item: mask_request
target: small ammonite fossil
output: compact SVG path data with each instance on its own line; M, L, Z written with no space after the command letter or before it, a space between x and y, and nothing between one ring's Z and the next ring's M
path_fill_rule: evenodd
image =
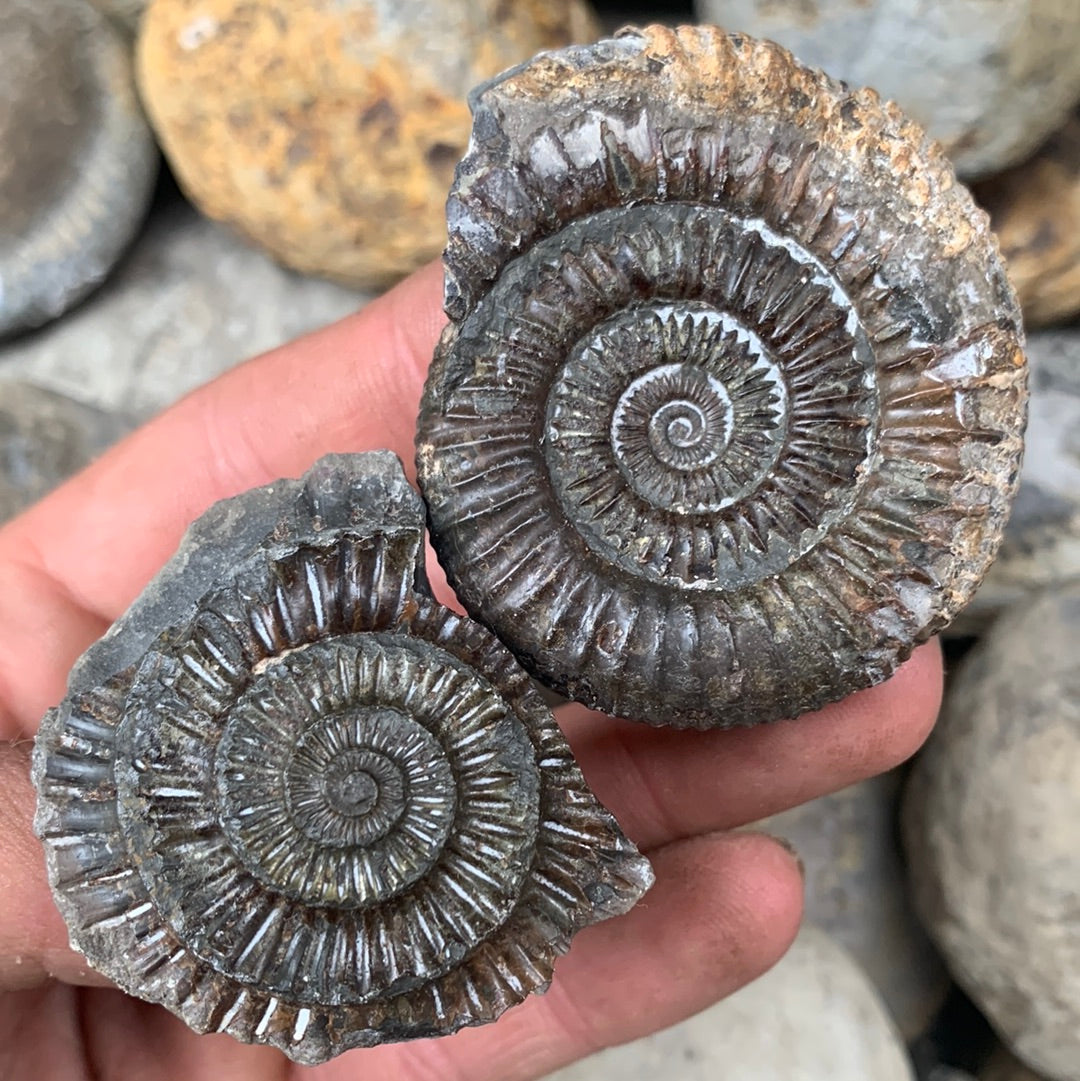
M1020 314L986 221L934 143L892 105L803 67L776 45L706 27L650 28L539 57L479 88L472 98L474 133L449 198L445 305L450 318L426 384L418 435L418 465L436 549L462 602L548 685L609 713L684 726L734 725L796 715L887 677L915 645L946 624L970 597L997 548L1019 464L1026 395Z
M549 983L554 962L579 927L628 910L651 882L650 867L587 788L567 745L528 676L485 629L434 602L423 581L423 507L391 454L325 458L299 482L283 481L218 504L193 526L176 557L107 636L88 651L73 671L68 698L44 720L33 757L39 800L35 827L45 846L53 891L77 950L125 990L168 1007L194 1028L275 1046L297 1061L314 1064L351 1047L442 1034L487 1021Z

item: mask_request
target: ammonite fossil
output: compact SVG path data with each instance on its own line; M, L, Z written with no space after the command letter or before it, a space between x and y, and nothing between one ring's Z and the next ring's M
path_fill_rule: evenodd
M1019 312L986 222L936 146L893 106L802 66L780 47L707 27L648 28L585 47L543 55L481 87L473 96L474 134L449 198L445 305L450 317L425 389L418 435L418 466L437 551L462 602L548 685L609 713L686 726L734 725L799 714L887 677L916 644L946 624L970 596L997 548L1021 453L1026 380Z
M648 864L589 792L567 746L529 677L485 629L437 604L425 589L422 569L423 509L392 454L323 459L301 482L281 482L220 504L196 523L176 557L107 636L88 651L73 671L68 698L43 721L33 760L39 803L35 826L45 845L53 891L77 949L125 990L170 1008L194 1028L272 1045L300 1062L315 1063L351 1047L444 1033L489 1020L549 983L555 959L579 927L627 910L652 882Z

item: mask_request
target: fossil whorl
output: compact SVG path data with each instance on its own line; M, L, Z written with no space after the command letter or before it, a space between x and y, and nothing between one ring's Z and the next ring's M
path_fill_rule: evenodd
M1025 375L1019 312L986 222L935 145L894 107L803 67L780 47L709 28L649 28L586 47L545 54L479 88L472 100L475 130L448 201L450 240L445 254L447 327L426 384L418 433L418 469L437 551L462 602L547 684L604 711L660 723L708 727L796 715L887 677L916 644L947 623L969 598L996 549L1015 483L1024 413Z
M282 482L217 505L193 527L182 549L126 616L75 668L66 701L44 720L35 751L36 828L45 845L53 891L77 949L125 990L168 1007L196 1029L274 1045L299 1062L315 1063L351 1047L440 1034L489 1020L549 982L554 960L578 928L628 909L652 881L648 865L590 793L553 719L525 672L484 628L438 605L426 591L421 570L423 510L391 454L324 459L300 482Z

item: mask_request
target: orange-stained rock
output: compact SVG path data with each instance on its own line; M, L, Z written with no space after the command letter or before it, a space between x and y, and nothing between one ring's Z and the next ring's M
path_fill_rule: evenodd
M1032 328L1060 322L1080 312L1080 116L1074 116L1067 125L1054 135L1032 159L975 188L976 197L990 213L1008 269L1020 300L1026 326Z
M591 39L597 32L584 0L311 0L303 5L281 0L158 0L145 13L138 45L139 80L146 108L181 185L205 213L234 227L289 266L365 288L385 286L436 255L445 242L444 206L455 164L465 149L471 125L465 95L473 85L543 49Z

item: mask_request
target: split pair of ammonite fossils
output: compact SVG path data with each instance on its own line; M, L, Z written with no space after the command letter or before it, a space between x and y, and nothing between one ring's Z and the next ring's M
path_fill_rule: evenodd
M1019 313L986 222L935 146L893 107L804 68L773 45L702 28L630 30L594 46L542 55L474 93L474 135L449 197L445 331L428 378L418 433L419 478L435 548L472 622L438 605L427 591L422 565L424 507L388 453L323 460L300 482L283 482L219 505L193 526L177 558L73 672L68 699L45 719L37 745L38 828L73 944L123 988L169 1007L199 1031L222 1030L314 1063L353 1046L445 1033L492 1018L549 982L554 961L580 926L627 910L652 881L647 863L591 794L530 676L602 710L651 722L709 728L793 716L880 680L966 603L996 550L1018 470L1026 393Z

